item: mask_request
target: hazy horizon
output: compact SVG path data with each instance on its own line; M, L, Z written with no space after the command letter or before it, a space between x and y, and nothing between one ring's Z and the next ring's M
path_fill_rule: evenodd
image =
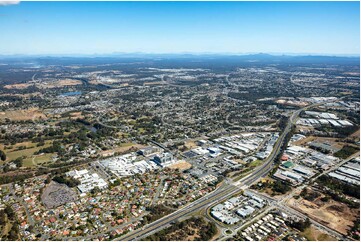
M36 54L0 54L0 57L60 57L58 58L65 57L110 57L135 56L150 56L154 55L155 56L159 55L160 56L164 55L175 56L183 56L187 55L196 56L239 56L258 55L281 56L300 57L311 56L315 57L319 56L326 57L346 57L359 58L361 54L344 54L322 53L278 53L268 52L270 53L262 52L255 52L241 53L233 52L235 53L227 52L177 52L152 53L148 52L114 52L112 53L68 53L56 54L52 53Z
M111 55L119 53L166 54L243 54L266 53L276 55L298 55L359 56L360 48L360 7L359 2L21 2L19 3L0 7L0 27L2 31L0 42L0 55Z

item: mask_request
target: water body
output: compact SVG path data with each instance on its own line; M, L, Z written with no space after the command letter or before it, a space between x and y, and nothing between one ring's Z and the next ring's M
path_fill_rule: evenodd
M60 96L73 96L80 95L83 93L80 91L77 91L73 92L69 92L61 94Z

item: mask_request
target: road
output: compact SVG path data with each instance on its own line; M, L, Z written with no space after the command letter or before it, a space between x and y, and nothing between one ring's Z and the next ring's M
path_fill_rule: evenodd
M289 119L287 125L284 130L279 137L274 147L273 151L260 167L256 168L254 172L247 176L241 179L237 182L233 184L226 184L218 188L212 192L188 205L156 221L145 226L141 229L133 231L117 239L118 240L138 240L146 235L152 233L184 217L189 216L196 211L202 210L215 203L232 196L237 193L241 191L251 185L260 178L268 174L273 167L275 158L279 152L286 136L291 131L292 125L294 125L297 119L300 112L308 107L305 107L294 112Z
M14 188L14 184L10 184L9 186L10 194L11 192L14 196L15 200L19 203L24 207L28 224L34 227L34 229L34 233L38 234L38 228L35 227L35 222L29 210L27 205L24 201L22 197L17 196Z
M278 154L287 135L292 130L292 126L296 124L299 114L303 111L313 107L325 104L326 102L309 105L297 110L291 115L285 128L279 137L275 145L271 154L267 157L262 165L256 168L254 172L244 177L237 182L230 184L224 184L212 192L199 199L172 213L143 227L142 229L138 229L116 239L117 240L138 240L168 226L170 223L178 221L183 218L190 216L195 212L205 209L213 204L233 196L237 193L247 188L257 181L259 178L264 177L271 171L274 166L274 160Z
M277 209L286 213L292 216L293 216L304 219L309 218L311 222L314 226L320 230L325 232L340 240L344 240L347 239L343 235L336 231L318 222L297 210L289 206L288 206L286 201L296 193L302 190L307 185L304 185L293 190L289 195L285 196L280 199L276 199L268 196L264 194L261 194L255 191L251 191L254 193L258 196L259 196L268 201L268 202L271 206L271 210L273 208L277 208Z

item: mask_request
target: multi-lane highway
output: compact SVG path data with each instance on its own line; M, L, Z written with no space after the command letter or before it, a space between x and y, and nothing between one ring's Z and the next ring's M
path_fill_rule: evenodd
M131 232L121 237L117 238L117 240L138 240L159 230L180 219L191 215L195 212L206 208L217 202L232 196L251 185L260 178L266 176L272 169L274 165L274 159L278 154L287 135L291 130L293 126L296 122L300 112L308 108L323 104L322 102L318 104L315 104L305 107L294 112L289 119L285 128L279 137L274 147L273 151L260 167L256 168L254 172L232 184L224 184L212 192L188 205L162 218L147 225L142 228Z

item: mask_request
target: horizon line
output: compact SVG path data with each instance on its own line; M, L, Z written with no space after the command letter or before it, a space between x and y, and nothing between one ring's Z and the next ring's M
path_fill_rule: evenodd
M354 54L347 54L325 53L316 53L284 52L225 52L139 52L135 51L133 52L123 52L101 53L60 53L32 54L22 54L18 53L14 54L0 54L0 57L86 57L84 56L93 57L110 57L132 55L150 55L148 56L155 55L192 55L196 56L209 55L237 56L256 55L284 56L312 56L335 57L360 57L360 53Z

